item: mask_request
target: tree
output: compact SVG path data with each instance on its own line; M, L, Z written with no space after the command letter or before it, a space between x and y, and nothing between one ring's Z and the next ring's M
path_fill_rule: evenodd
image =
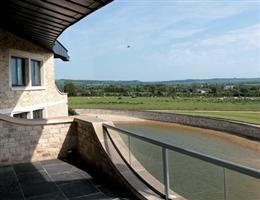
M69 82L70 83L65 83L64 88L64 92L69 94L67 95L69 96L76 96L77 92L77 88L73 83Z
M151 94L151 96L155 96L155 91L156 89L154 85L151 85L151 87L150 85L148 89Z
M176 94L176 88L174 87L169 87L168 90L168 96L172 96L170 97L175 98Z

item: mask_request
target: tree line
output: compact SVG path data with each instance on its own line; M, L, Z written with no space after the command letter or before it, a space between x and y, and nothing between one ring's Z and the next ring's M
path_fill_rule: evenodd
M260 97L260 84L206 84L208 83L200 84L179 84L175 85L153 84L127 85L114 85L102 85L80 84L76 84L72 82L65 82L62 84L57 84L59 90L69 94L69 96L119 96L126 96L134 98L137 97L170 97L174 98L178 96L183 97L201 96L210 97Z

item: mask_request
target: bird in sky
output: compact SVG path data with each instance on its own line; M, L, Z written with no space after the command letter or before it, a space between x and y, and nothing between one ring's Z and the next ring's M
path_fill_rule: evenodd
M128 45L127 44L127 48L130 48L132 46Z

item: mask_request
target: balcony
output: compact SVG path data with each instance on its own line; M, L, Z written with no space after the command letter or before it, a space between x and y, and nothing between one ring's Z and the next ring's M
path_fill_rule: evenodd
M43 200L56 199L60 200L71 199L75 200L84 199L112 199L125 197L128 195L122 195L115 186L108 185L107 182L98 177L94 178L86 172L86 168L73 165L58 159L48 160L29 163L11 165L0 167L0 193L1 199L17 199Z

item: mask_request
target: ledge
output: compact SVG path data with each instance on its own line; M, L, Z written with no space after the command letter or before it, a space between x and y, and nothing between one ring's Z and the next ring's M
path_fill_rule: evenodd
M200 116L194 116L182 114L168 113L149 111L122 110L95 109L75 109L76 112L80 114L87 114L106 115L113 114L140 118L142 119L158 121L173 123L202 128L214 130L232 134L253 140L260 141L260 126L236 121L229 120L210 117Z
M138 172L131 169L121 156L128 155L128 153L125 144L120 137L113 137L113 141L115 141L116 147L120 149L120 154L116 149L109 138L107 137L103 130L103 124L106 123L112 125L114 123L107 121L103 120L99 118L86 116L76 116L75 121L78 125L79 128L78 133L78 138L82 137L81 139L87 138L90 141L80 141L88 148L88 152L82 151L81 154L90 162L95 165L96 169L101 169L100 173L105 173L113 179L117 180L123 186L128 189L140 199L145 200L158 200L165 199L158 194L160 193L164 193L164 188L162 184L155 178L140 164L136 158L132 154L131 157L134 162L133 164L138 168ZM171 199L176 200L184 200L186 199L177 194L171 191ZM143 178L140 179L137 174ZM98 157L103 159L95 159ZM156 191L152 190L153 187Z
M61 117L46 119L35 120L31 119L21 119L12 117L2 114L0 114L0 120L7 122L8 122L19 125L28 126L46 125L58 124L71 123L74 121L74 117L69 116L63 117Z

